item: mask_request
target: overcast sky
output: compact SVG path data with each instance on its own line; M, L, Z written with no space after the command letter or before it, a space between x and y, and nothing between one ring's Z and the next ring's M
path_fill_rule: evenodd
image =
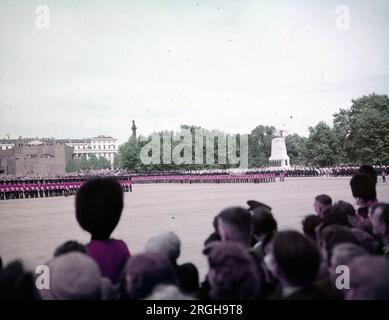
M101 134L111 135L124 142L130 134L130 122L134 119L141 134L163 129L177 129L182 123L233 132L249 133L257 124L267 124L306 136L309 127L321 120L331 123L332 114L342 107L349 107L352 99L372 92L389 94L389 1L266 1L220 1L160 0L126 1L68 0L64 1L44 0L36 1L0 0L0 139L9 133L11 137L28 136L72 138L92 137ZM50 28L42 30L36 28L36 6L45 4L50 10ZM350 29L339 29L336 25L337 18L336 7L343 4L350 8Z

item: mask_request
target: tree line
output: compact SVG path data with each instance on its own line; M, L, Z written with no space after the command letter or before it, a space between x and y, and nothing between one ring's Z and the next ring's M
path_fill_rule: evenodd
M66 167L66 172L76 172L82 170L90 170L107 169L112 167L111 164L106 158L102 157L97 157L96 155L92 154L87 158L84 154L80 159L71 159L68 163ZM118 165L118 163L115 164Z
M295 133L286 136L285 140L288 153L292 165L319 166L330 166L367 163L389 165L389 99L387 95L373 94L353 100L350 109L341 109L333 115L333 124L329 125L322 121L315 125L308 128L308 137L301 136ZM224 169L237 166L230 163L218 164L218 139L225 139L226 133L216 130L203 129L204 131L215 135L214 146L214 164L166 164L160 163L144 165L140 159L141 150L149 140L150 137L130 137L128 141L119 147L119 153L114 162L114 168L123 168L133 171L151 171L184 169L188 170L195 169ZM248 134L248 161L249 167L257 167L268 166L271 149L271 140L277 136L277 131L274 126L258 125ZM202 128L192 125L182 125L179 131L172 134L180 135L180 130L190 130L194 142L194 130ZM172 141L172 149L180 142ZM195 153L193 144L192 151L194 159ZM165 132L158 132L162 138ZM237 140L239 144L239 134Z

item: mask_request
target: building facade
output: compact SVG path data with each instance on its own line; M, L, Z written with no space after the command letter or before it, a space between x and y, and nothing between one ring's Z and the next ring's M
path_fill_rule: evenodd
M72 158L73 150L72 148L66 145L56 144L46 144L38 140L35 140L26 144L16 144L11 148L0 150L0 174L19 176L31 176L35 175L46 176L50 176L58 174L62 174L66 172L66 166Z
M101 135L93 138L77 139L34 138L30 138L6 139L0 140L0 174L23 175L29 175L33 174L44 175L50 175L64 173L67 165L71 159L79 160L84 156L88 159L93 155L98 158L103 157L109 161L113 165L115 157L118 154L119 144L116 138L108 136Z
M118 141L115 138L108 136L101 135L97 137L80 140L70 139L61 141L67 145L73 147L73 159L81 159L84 155L88 160L93 154L98 158L102 157L106 159L113 165L114 159L118 153L119 145Z

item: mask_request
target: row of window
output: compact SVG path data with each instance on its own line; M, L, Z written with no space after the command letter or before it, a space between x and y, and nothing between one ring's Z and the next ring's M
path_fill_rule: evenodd
M100 150L102 149L104 150L111 149L115 150L116 149L115 145L102 145L104 146L98 145L93 145L93 149L96 150L96 149ZM75 149L78 150L88 150L92 149L92 146L88 145L89 146L75 146Z
M115 153L91 153L93 154L97 157L114 158ZM82 156L87 155L85 156L89 157L87 156L92 154L83 154L79 153L81 154L77 154L77 157L81 158Z

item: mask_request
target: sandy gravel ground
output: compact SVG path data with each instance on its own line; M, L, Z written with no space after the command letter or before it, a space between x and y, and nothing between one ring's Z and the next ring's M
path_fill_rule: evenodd
M159 232L171 230L177 233L182 242L180 262L190 261L196 264L203 276L208 268L202 253L203 242L212 230L213 217L226 206L235 205L245 206L248 199L260 200L270 205L282 229L291 228L300 229L300 222L304 216L313 212L313 197L320 193L326 193L336 201L340 199L354 203L349 186L349 178L294 178L282 183L254 184L197 184L193 185L183 184L134 185L134 192L125 194L125 208L120 222L112 237L125 240L132 254L142 251L148 239ZM48 260L57 246L67 240L72 239L87 243L89 235L80 229L76 221L74 211L74 197L27 199L0 201L0 253L4 263L21 256L28 267L32 268ZM389 202L389 183L378 183L377 189L379 201Z

